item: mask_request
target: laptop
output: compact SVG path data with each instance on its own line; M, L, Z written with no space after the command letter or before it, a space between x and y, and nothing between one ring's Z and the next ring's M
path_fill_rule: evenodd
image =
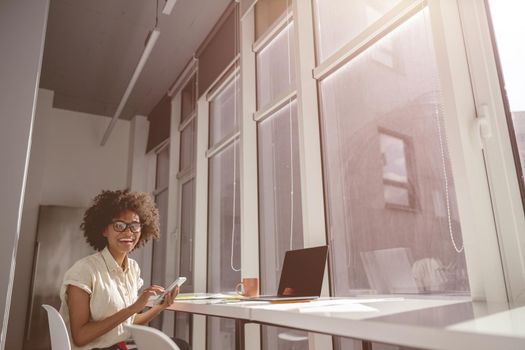
M316 299L320 296L325 268L328 249L328 245L317 247L287 251L283 263L277 295L262 295L257 297L249 298L251 300L269 301L302 300Z

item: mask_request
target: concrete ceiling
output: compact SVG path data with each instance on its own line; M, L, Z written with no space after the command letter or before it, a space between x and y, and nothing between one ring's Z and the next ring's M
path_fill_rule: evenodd
M155 17L157 0L51 0L44 52L40 87L55 91L54 106L58 108L109 116L113 116L116 109L142 54L148 34L155 26ZM160 37L133 90L120 118L129 119L137 114L147 115L170 87L214 25L231 0L178 0L171 15L167 16L161 13L166 0L158 0L158 28L160 28Z

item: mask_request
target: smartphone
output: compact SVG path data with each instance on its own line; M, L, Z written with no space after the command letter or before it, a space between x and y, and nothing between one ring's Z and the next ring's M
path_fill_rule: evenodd
M186 277L178 277L174 282L167 287L163 293L155 297L154 297L153 301L158 304L163 302L165 295L166 295L174 289L181 286L187 279Z

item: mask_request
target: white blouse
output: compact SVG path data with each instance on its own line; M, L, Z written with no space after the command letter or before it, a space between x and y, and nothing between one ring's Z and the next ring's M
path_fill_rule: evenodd
M134 315L121 324L83 347L76 347L71 336L67 298L67 286L71 285L79 288L90 294L90 312L92 320L97 321L108 317L122 309L129 306L135 302L138 296L138 290L143 286L143 281L140 277L140 268L135 260L128 258L124 259L124 269L116 262L106 246L102 251L78 260L65 274L60 292L61 303L60 312L68 329L73 350L85 350L95 348L104 348L130 338L129 332L125 331L123 325L133 323Z

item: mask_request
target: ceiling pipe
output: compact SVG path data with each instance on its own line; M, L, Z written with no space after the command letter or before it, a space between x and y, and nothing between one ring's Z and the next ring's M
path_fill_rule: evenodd
M172 11L177 0L167 0L164 7L162 11L162 13L166 15L170 15Z
M104 134L101 144L101 146L104 146L111 133L113 128L121 113L136 83L138 78L144 67L151 53L153 48L157 41L160 34L160 30L156 27L150 34L148 40L141 57L135 70L122 97L117 109L114 114Z

